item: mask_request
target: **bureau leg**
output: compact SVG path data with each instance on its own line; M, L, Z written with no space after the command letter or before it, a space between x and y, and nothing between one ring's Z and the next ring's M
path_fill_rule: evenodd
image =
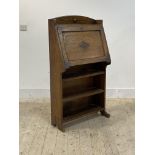
M101 110L100 113L101 111L101 115L107 117L105 118L110 118L110 114L105 111L106 110Z
M51 110L52 111L51 114L51 125L56 126L56 119L53 111Z
M59 121L57 125L58 129L62 131L63 133L65 131L63 126L62 122Z
M56 121L55 117L52 116L51 120L51 124L54 126L56 126Z

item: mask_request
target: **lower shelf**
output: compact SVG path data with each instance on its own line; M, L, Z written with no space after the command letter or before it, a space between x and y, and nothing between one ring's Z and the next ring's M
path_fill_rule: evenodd
M86 117L92 114L96 113L100 110L104 110L103 109L102 107L93 105L94 106L90 106L85 109L81 110L83 111L71 113L64 117L64 123L66 124L74 120L76 120L83 117Z
M63 102L66 102L80 98L81 98L93 95L102 93L105 91L102 89L94 88L93 86L93 88L89 88L89 89L76 94L69 96L64 97Z

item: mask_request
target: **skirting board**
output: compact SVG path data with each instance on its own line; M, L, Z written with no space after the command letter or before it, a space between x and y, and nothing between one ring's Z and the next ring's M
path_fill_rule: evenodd
M19 101L22 102L42 102L44 101L49 102L50 100L50 90L48 89L20 89L19 92ZM130 89L132 88L127 89L129 88L123 89L125 88L122 88L118 89L107 89L107 95L106 93L107 98L135 98L135 90L134 88Z

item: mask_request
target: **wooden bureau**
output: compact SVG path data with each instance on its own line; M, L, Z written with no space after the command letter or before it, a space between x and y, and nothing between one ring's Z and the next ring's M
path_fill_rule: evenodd
M50 66L50 79L51 101L51 121L52 125L56 126L62 131L64 131L64 125L74 120L100 111L103 116L107 117L111 117L106 111L106 66L110 64L111 62L104 31L102 24L102 20L95 20L87 17L79 16L65 16L48 20L49 34L49 44Z

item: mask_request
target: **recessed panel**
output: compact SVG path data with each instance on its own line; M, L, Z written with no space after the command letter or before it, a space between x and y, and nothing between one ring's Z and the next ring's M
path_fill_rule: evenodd
M102 42L100 31L87 31L79 32L74 31L70 32L64 31L63 34L64 46L67 57L69 61L73 61L86 59L90 59L94 58L103 57L105 56L105 54L103 46L103 40Z

